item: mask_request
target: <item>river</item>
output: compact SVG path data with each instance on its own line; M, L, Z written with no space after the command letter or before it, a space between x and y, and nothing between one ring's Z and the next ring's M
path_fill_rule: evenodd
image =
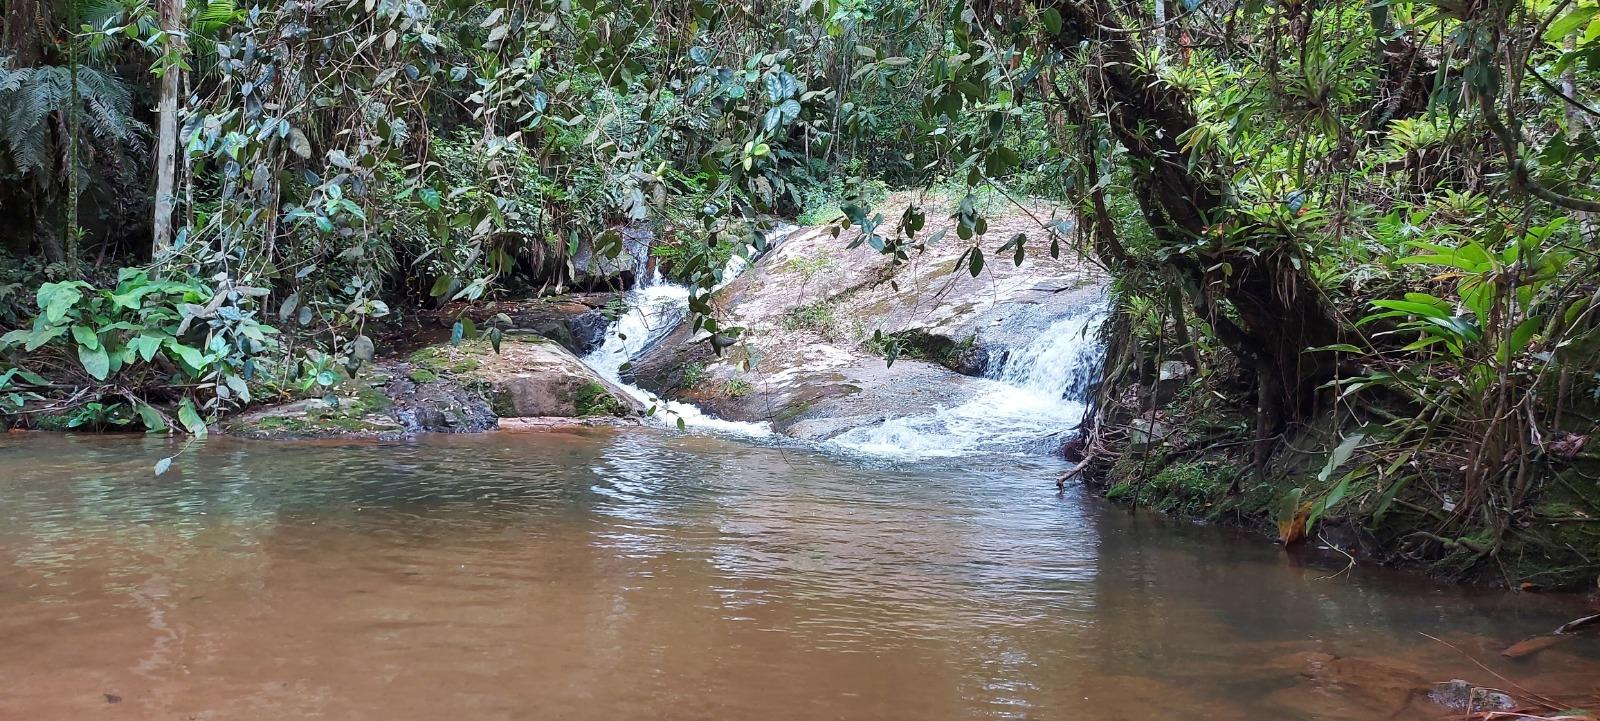
M1373 568L1344 573L1333 558L1299 559L1257 539L1112 508L1076 490L1056 491L1057 461L1000 454L908 465L839 450L646 428L423 438L409 443L249 442L216 438L192 445L161 478L149 469L175 447L163 438L29 434L0 437L0 720L235 719L243 720L640 719L1363 719L1440 717L1416 686L1457 677L1504 686L1471 659L1537 692L1592 691L1600 670L1597 642L1580 639L1516 663L1496 656L1505 645L1584 613L1571 599L1467 590Z

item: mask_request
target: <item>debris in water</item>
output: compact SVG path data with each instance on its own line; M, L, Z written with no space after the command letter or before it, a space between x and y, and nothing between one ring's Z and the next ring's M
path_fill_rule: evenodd
M1600 614L1595 614L1567 622L1549 634L1541 634L1524 639L1503 650L1501 655L1510 658L1523 658L1570 639L1579 630L1592 626L1600 626Z
M1509 695L1493 689L1475 686L1464 680L1456 679L1448 682L1436 684L1429 694L1430 700L1439 705L1454 711L1469 712L1496 711L1507 711L1518 708L1519 704Z

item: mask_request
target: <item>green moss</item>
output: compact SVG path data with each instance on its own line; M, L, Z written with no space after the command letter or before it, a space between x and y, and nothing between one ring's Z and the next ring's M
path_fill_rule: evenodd
M627 406L602 385L598 383L591 382L580 388L577 395L576 406L580 416L615 416L619 417L627 415Z
M475 371L480 367L479 361L466 352L464 345L456 353L452 353L450 346L429 346L413 352L408 358L411 363L436 374L463 374Z
M265 435L330 435L387 431L395 429L388 416L393 402L379 390L363 385L352 395L340 398L337 407L318 402L300 414L268 415L248 420L236 420L231 423L231 429L237 432Z
M793 419L807 412L812 406L812 400L804 400L785 408L774 416L774 420L781 422Z
M479 392L489 400L492 412L499 418L517 417L517 413L510 394L503 390L493 390L479 389Z
M425 367L416 367L409 372L408 377L412 382L420 384L437 382L439 378L435 372Z
M1189 461L1164 465L1151 464L1151 468L1160 467L1158 472L1146 479L1139 479L1139 463L1132 463L1113 470L1116 480L1105 493L1109 499L1129 502L1166 512L1198 517L1210 517L1231 506L1228 502L1228 492L1234 483L1237 471L1233 466L1219 462Z

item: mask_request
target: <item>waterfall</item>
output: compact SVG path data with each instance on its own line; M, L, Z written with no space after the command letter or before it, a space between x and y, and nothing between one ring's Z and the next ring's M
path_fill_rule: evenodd
M829 446L854 453L897 459L913 459L1001 452L1051 452L1070 435L1086 414L1089 392L1097 377L1102 353L1097 333L1108 312L1104 294L1031 335L1029 342L999 352L986 378L974 380L975 392L966 402L847 431L827 442ZM657 272L628 294L629 310L612 323L601 346L583 358L586 364L655 411L653 422L668 427L685 427L746 436L771 436L770 424L727 421L710 416L691 404L663 399L621 379L621 370L626 364L681 325L689 315L690 288L664 280ZM749 264L742 253L729 260L714 291L736 278ZM795 229L785 225L769 234L769 245L777 243Z
M1034 392L1051 395L1058 398L1085 401L1096 379L1103 350L1096 336L1107 313L1103 297L1089 307L1054 323L1035 339L1019 350L1008 354L1000 368L992 377L1004 383Z
M1097 333L1107 314L1107 302L1104 296L1055 322L1020 348L1011 349L985 379L978 381L976 393L967 401L951 408L936 408L927 413L890 419L876 425L853 429L828 441L832 446L856 453L905 460L992 452L1051 452L1077 428L1086 413L1089 393L1097 377L1103 352Z
M708 415L692 404L664 399L623 380L620 373L624 365L677 328L689 315L690 288L664 280L657 271L627 294L628 311L617 318L607 330L603 343L582 359L591 368L655 411L653 420L672 427L696 428L745 436L763 436L772 434L769 424L722 420ZM746 246L744 254L735 253L723 269L718 283L710 292L719 290L734 279L748 267L747 255L753 256L756 250ZM780 225L767 235L769 249L796 229L792 225Z

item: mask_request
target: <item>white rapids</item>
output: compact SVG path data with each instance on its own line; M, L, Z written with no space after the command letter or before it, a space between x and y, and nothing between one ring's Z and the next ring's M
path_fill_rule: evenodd
M769 424L723 420L709 415L692 404L664 399L622 379L621 372L627 363L684 322L689 314L690 287L668 282L657 273L647 275L641 272L639 276L650 279L627 294L628 310L608 327L603 344L582 359L590 367L654 411L650 418L664 425L755 437L773 435ZM728 284L749 266L745 255L736 254L729 259L713 292ZM768 234L768 248L795 230L794 226L781 225ZM746 247L746 256L755 250Z
M899 460L960 456L986 452L1040 451L1047 442L1060 442L1062 433L1079 427L1087 411L1088 396L1097 377L1103 352L1098 332L1107 314L1107 301L1103 298L1058 321L1027 344L1008 353L999 367L991 370L972 399L950 408L935 408L926 413L889 419L876 425L852 429L828 441L829 445L851 452Z
M1097 377L1103 352L1098 333L1108 313L1109 300L1103 295L1047 327L1025 345L1010 349L985 379L978 379L976 392L966 402L847 431L824 444L845 452L895 460L952 457L983 453L1047 451L1080 425L1086 413L1088 397ZM653 410L651 419L659 425L751 437L774 436L770 424L723 420L710 415L690 403L667 400L623 380L622 371L628 363L687 320L691 290L641 269L638 277L650 278L627 295L629 309L609 327L602 345L582 359L586 364ZM714 293L746 269L753 248L731 258ZM772 246L795 230L793 226L779 226L768 235Z

